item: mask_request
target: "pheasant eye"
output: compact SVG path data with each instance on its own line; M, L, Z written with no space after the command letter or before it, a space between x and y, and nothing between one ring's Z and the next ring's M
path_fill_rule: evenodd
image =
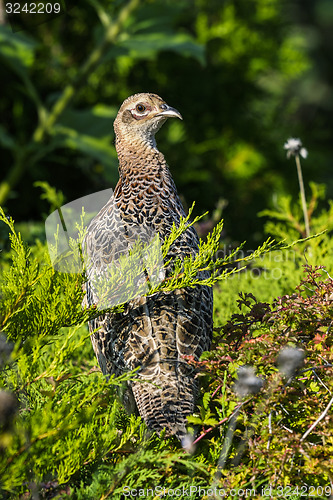
M139 103L136 107L136 111L140 112L141 113L145 111L146 109L146 107L144 105L140 104Z

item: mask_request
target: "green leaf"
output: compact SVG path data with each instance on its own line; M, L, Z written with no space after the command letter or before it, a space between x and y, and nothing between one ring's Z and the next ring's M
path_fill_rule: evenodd
M38 45L36 41L24 34L13 34L8 27L0 26L0 54L1 60L8 64L12 70L20 75L33 65L35 58L35 50Z
M63 193L61 191L57 191L54 187L50 186L46 181L38 181L34 183L34 186L42 188L43 192L42 196L41 194L41 199L45 199L49 202L51 207L51 211L62 206L65 200Z
M66 109L62 114L58 121L58 125L77 131L78 133L98 138L106 138L109 142L113 136L113 122L117 113L117 108L113 106L107 106L103 104L97 104L89 109L79 110L71 108Z
M319 385L315 382L310 382L310 390L313 392L318 392L319 390Z
M201 64L205 64L204 50L203 46L193 41L192 37L184 33L173 34L165 33L149 33L151 34L135 35L124 40L118 46L125 48L129 51L129 56L135 59L154 59L159 51L172 51L180 54L186 57L192 57L198 60Z
M98 138L88 135L79 133L73 129L59 125L56 125L53 129L53 135L56 135L58 139L62 139L62 146L77 150L94 158L103 164L104 166L112 169L116 175L118 163L115 148L110 145L110 138Z
M113 136L113 122L117 112L117 108L108 106L101 104L97 104L91 108L83 110L69 109L65 110L59 119L59 123L52 128L53 139L58 147L65 147L80 151L85 155L88 155L98 161L107 169L111 172L110 178L110 182L115 182L117 178L118 166L116 151L112 144Z
M211 397L209 392L208 392L204 394L203 399L203 406L206 410L207 409L210 401Z
M6 132L5 128L1 125L0 126L0 144L5 148L10 149L14 149L15 147L15 142L12 136L11 136Z
M116 45L111 46L105 55L103 62L126 55L135 60L142 59L147 59L152 60L162 51L170 51L178 53L185 57L192 57L199 61L201 64L205 64L205 49L203 45L199 43L188 33L178 31L176 27L177 22L184 9L184 4L178 3L157 2L145 4L140 6L135 15L129 21L126 32L122 33Z

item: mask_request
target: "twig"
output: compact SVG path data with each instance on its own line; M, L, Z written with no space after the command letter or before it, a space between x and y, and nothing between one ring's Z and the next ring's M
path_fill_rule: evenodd
M222 386L221 384L220 384L213 393L211 397L212 400L214 396L215 396Z
M196 444L197 443L203 438L211 431L215 429L219 426L225 422L230 418L228 417L226 417L223 419L214 426L211 427L203 431L201 435L195 440L193 441L192 445Z
M304 434L300 440L301 443L311 432L317 425L327 414L329 410L333 403L333 397L323 412L319 417Z
M331 394L333 393L330 390L324 383L316 373L314 368L313 370L313 373L314 375L322 386Z
M269 414L268 421L269 437L267 443L267 450L269 450L271 440L272 430L272 410Z
M324 365L319 365L311 366L302 370L299 371L299 375L300 374L304 373L308 371L312 371L316 369L321 369L332 368L333 366L333 364L330 364L328 363Z

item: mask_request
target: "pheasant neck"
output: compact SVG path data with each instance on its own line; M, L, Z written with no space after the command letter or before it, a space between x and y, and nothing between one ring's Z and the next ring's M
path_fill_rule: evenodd
M128 181L135 180L139 177L151 178L156 180L156 173L159 172L164 173L167 178L171 177L170 171L163 155L157 148L155 142L129 141L120 141L116 140L116 147L119 163L119 169L120 179Z
M168 210L172 207L172 212L176 218L181 215L184 215L184 211L177 194L177 190L171 175L169 168L163 155L158 149L148 144L136 143L133 141L125 143L117 140L116 145L119 162L119 181L115 190L115 195L124 201L126 199L126 210L134 210L139 209L141 212L146 205L153 206L157 209L157 213L166 214Z

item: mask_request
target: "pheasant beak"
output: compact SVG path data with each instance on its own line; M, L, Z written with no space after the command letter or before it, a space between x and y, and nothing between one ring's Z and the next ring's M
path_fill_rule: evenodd
M183 120L182 116L179 111L172 107L167 105L163 105L165 106L165 109L154 116L159 116L167 118L171 117L178 118L181 120Z

